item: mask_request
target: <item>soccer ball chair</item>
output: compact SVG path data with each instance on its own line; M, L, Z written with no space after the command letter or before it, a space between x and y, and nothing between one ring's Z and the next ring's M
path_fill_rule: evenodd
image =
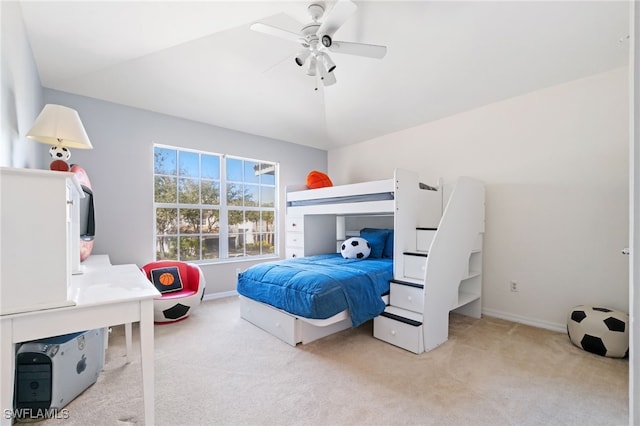
M160 291L161 295L154 299L154 323L165 323L178 321L187 318L192 309L201 303L206 285L202 271L198 265L191 263L176 261L156 261L144 265L141 269L146 276L156 287Z

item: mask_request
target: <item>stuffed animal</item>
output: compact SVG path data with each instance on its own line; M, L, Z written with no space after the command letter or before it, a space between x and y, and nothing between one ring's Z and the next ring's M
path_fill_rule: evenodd
M307 187L311 189L315 189L325 187L329 187L334 186L328 175L319 171L313 170L307 175L306 182Z

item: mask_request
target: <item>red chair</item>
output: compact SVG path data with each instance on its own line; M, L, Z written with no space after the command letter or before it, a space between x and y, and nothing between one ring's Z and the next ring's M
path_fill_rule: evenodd
M141 268L147 277L162 294L154 300L154 322L159 323L175 322L187 318L192 309L200 304L203 297L206 284L203 274L199 266L195 264L177 261L156 261L145 265Z

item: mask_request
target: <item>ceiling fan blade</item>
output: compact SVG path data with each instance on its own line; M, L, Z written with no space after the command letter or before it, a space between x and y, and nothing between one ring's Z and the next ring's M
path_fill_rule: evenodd
M317 34L327 35L332 36L356 10L357 6L349 0L339 0L333 7L318 30Z
M277 27L262 23L257 23L251 24L250 28L251 30L274 36L299 43L301 38L300 34L294 33Z
M382 59L386 54L387 50L386 46L375 45L360 43L337 41L333 41L332 45L328 49L332 52L344 54L348 54L379 59Z

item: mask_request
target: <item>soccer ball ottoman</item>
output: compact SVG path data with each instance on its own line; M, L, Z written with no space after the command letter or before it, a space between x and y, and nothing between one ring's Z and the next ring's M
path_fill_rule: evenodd
M607 308L581 305L573 308L567 320L567 332L572 343L578 347L592 353L608 357L623 358L628 356L629 342L629 317L627 313Z

